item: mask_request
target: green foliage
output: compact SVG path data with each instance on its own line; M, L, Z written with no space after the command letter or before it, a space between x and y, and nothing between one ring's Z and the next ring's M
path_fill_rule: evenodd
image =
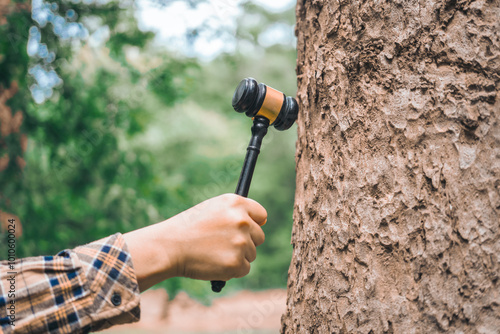
M22 9L13 11L5 17L8 23L0 26L0 90L12 88L17 85L20 89L13 97L8 100L8 105L14 113L19 110L25 110L29 96L29 90L26 89L27 86L26 75L28 67L29 58L26 52L26 46L28 35L26 27L26 22L30 22L30 13ZM19 184L21 177L20 169L16 162L18 158L23 156L21 146L21 133L12 133L8 136L0 139L0 157L8 156L10 161L6 169L0 173L0 208L5 208L10 206L10 202L9 197L4 195L6 191L19 191Z
M239 50L233 54L224 54L209 63L172 55L153 46L151 42L154 34L138 30L131 8L113 1L100 5L86 5L63 1L58 3L61 13L73 8L78 15L78 22L86 23L90 36L104 26L110 30L109 38L99 45L92 45L88 40L68 42L60 40L47 25L42 29L43 43L56 52L56 60L51 64L64 83L55 88L53 96L43 104L37 104L30 98L28 69L37 59L28 60L26 49L29 12L13 13L7 24L0 27L0 82L7 87L15 79L19 84L19 92L8 102L14 110L23 110L25 118L22 130L29 138L28 150L25 155L26 165L21 177L13 177L14 169L1 172L1 209L18 215L23 223L24 233L17 243L19 256L50 254L118 232L124 233L170 217L209 197L235 190L250 133L251 120L233 111L231 105L232 94L239 81L249 75L293 96L296 84L294 71L295 51L292 46L280 45L264 48L258 44L259 25L261 31L278 21L293 25L293 11L282 14L269 13L250 3L244 4L245 14L261 16L258 26L238 29L238 39L251 42L257 51L252 55ZM294 164L295 130L279 132L272 128L265 139L249 195L268 209L269 217L265 230L268 241L260 247L250 275L242 279L230 281L224 293L243 288L260 289L285 286L291 251L290 240L295 179ZM179 278L160 283L173 295L180 289L205 300L211 296L210 283ZM9 154L20 154L20 147L8 144ZM20 36L13 48L8 36L13 34ZM134 59L130 58L131 50L138 50ZM24 18L24 24L18 25L19 16ZM0 259L6 253L0 246Z

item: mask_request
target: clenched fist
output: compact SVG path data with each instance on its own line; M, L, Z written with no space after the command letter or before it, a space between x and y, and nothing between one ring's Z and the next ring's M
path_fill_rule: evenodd
M169 278L179 276L205 280L227 280L244 276L249 273L250 263L256 259L256 247L264 242L265 236L261 228L267 220L267 211L259 204L253 200L232 194L226 194L205 201L163 222L130 232L124 235L126 241L129 248L141 292L159 282Z

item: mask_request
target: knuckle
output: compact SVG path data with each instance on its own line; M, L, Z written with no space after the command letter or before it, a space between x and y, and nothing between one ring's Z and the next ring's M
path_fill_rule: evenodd
M241 268L237 273L235 277L238 278L244 277L245 276L249 274L250 270L250 265L248 264L241 266Z
M250 224L247 219L244 218L247 218L242 216L244 215L240 215L239 219L237 221L237 227L240 229L246 230L249 229L250 225Z
M247 244L247 239L245 237L241 236L238 236L233 238L233 245L238 248L242 248L246 246Z
M232 224L239 228L242 227L241 224L245 224L245 222L247 219L247 218L244 213L240 210L234 209L227 211L227 216L226 216Z
M221 199L225 202L230 206L234 206L238 204L241 200L241 197L237 195L229 193L221 195Z
M229 257L228 258L225 265L230 271L234 272L238 272L241 266L241 258L238 256L234 255Z

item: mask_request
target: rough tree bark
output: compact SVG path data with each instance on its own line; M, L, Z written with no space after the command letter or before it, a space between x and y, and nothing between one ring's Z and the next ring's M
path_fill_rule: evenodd
M499 21L499 0L483 1L375 1L299 0L297 5L298 73L298 96L301 107L298 123L296 199L292 240L294 251L289 273L287 310L282 320L282 333L498 333L500 326L499 254L500 182L500 106L498 95L500 79Z

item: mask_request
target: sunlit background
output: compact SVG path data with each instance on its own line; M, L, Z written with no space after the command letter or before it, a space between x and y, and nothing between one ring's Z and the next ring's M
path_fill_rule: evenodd
M295 68L294 1L234 1L226 0L196 1L50 1L35 0L31 3L11 3L9 13L0 24L0 83L10 95L3 96L7 108L0 113L2 126L15 121L21 125L8 133L3 130L0 145L0 211L19 217L23 230L17 242L18 257L50 254L107 236L116 232L125 232L163 220L205 199L227 192L234 192L250 134L251 119L232 110L231 102L232 94L239 81L248 75L294 97L296 88ZM246 278L230 281L223 293L228 294L240 289L285 288L291 252L290 241L295 180L294 157L296 134L295 127L285 132L270 130L264 142L249 196L263 204L269 212L265 244L260 247L250 274ZM160 284L172 297L182 290L203 302L209 302L213 295L207 282L178 278ZM6 255L5 245L0 243L0 260ZM20 116L7 117L7 109L13 115L20 110Z

